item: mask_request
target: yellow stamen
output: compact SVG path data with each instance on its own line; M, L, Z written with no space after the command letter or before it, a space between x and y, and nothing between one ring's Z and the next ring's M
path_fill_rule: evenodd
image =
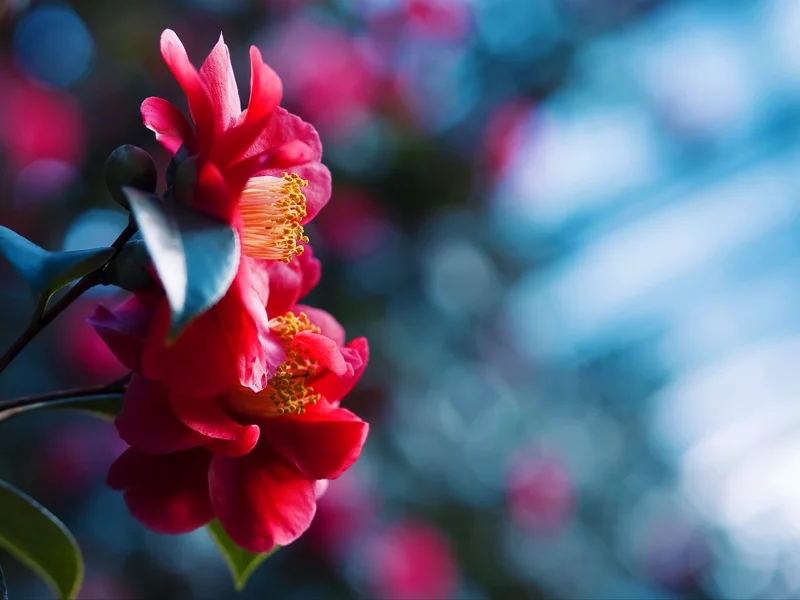
M306 198L301 189L309 183L297 175L283 172L282 177L264 176L253 177L247 183L240 197L240 210L244 223L242 238L243 252L248 256L261 259L278 260L288 263L293 256L301 254L305 248L299 242L308 242L301 221L306 215Z
M310 357L306 349L294 343L295 336L302 331L320 332L320 328L310 322L305 312L298 315L288 313L270 320L270 329L285 345L286 359L277 369L275 374L270 380L267 388L257 394L243 388L228 395L230 406L236 412L258 416L299 415L304 413L307 406L316 404L321 397L308 384L309 379L318 373L320 366L318 362Z

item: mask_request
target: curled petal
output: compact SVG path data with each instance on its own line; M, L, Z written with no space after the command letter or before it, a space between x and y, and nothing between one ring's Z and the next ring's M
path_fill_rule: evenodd
M251 90L247 113L245 117L246 122L260 121L270 116L280 103L283 92L282 82L276 72L264 63L261 53L255 46L251 46L250 51L251 73Z
M135 372L141 372L142 355L144 351L146 335L155 311L156 293L146 293L131 296L111 310L99 304L93 315L87 320L112 352L125 367Z
M259 438L259 427L255 425L242 425L232 419L223 408L221 399L217 397L207 398L193 397L176 394L172 394L169 399L172 409L181 423L201 436L205 442L211 442L208 449L229 456L240 456L249 452L254 448Z
M209 496L208 471L212 454L202 449L197 449L163 455L146 455L130 447L111 466L107 482L113 489L124 490L124 499L132 515L147 527L160 533L177 534L192 531L208 523L215 516Z
M215 123L214 111L208 92L198 72L191 63L183 45L174 31L167 29L161 35L161 50L162 56L186 95L192 117L196 125L200 151L210 147L213 139Z
M164 99L156 97L149 97L143 101L140 109L144 125L156 134L156 138L167 150L173 154L177 153L180 147L185 144L192 153L196 148L196 141L194 132L184 116L174 105Z
M221 33L219 40L202 65L200 71L200 77L208 91L210 100L213 107L217 131L221 132L231 127L242 112L240 99L237 85L230 59L230 53Z
M309 408L302 415L265 419L262 426L265 438L271 447L280 453L304 475L313 480L337 478L357 460L360 454L368 433L369 426L350 411L332 406L324 400Z
M219 455L214 455L209 472L209 486L213 508L226 532L236 544L252 552L258 553L272 550L275 545L286 545L297 539L309 526L316 510L314 483L295 470L279 455L266 449L238 458L230 458Z
M311 384L315 391L320 394L329 402L335 405L350 392L360 378L367 365L369 357L369 350L366 338L353 339L341 352L353 369L352 377L340 377L332 373L328 373L314 380Z
M346 339L345 331L341 324L330 314L323 310L314 307L303 305L297 305L294 309L294 313L302 312L306 313L313 324L320 327L322 335L327 337L334 341L337 346L344 346Z
M321 271L321 265L319 260L313 257L312 246L306 245L303 253L293 258L288 264L274 261L268 265L269 277L269 291L267 306L267 314L273 317L281 315L292 310L297 301L308 293L319 282Z
M336 342L332 339L326 336L308 331L302 331L294 336L293 343L308 350L310 354L323 366L336 376L352 376L353 372L353 368L345 359Z
M214 160L223 166L231 165L248 153L253 143L263 131L268 121L280 102L282 95L282 82L276 73L264 63L260 53L257 48L251 47L250 51L251 67L251 92L248 107L242 114L238 124L228 130L219 140L214 155Z
M121 438L141 452L151 454L164 454L201 446L209 442L206 438L188 427L177 418L170 406L168 391L162 385L150 381L140 376L134 375L127 389L122 410L114 420Z

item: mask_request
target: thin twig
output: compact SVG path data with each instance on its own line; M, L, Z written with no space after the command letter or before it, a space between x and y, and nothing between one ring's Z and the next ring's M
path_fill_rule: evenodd
M0 359L0 372L6 369L15 357L49 324L74 301L89 289L102 283L102 271L105 266L134 234L138 229L132 217L127 226L111 246L114 252L106 263L83 277L58 301L48 310L41 314L41 318L35 318L41 309L41 304L37 309L33 319L27 328Z
M0 422L22 411L49 406L54 406L68 401L70 403L100 399L106 396L112 396L124 393L130 380L130 374L121 379L107 384L57 391L0 401Z

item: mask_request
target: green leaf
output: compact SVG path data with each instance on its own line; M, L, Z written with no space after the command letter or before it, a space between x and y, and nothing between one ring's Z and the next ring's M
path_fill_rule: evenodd
M130 188L125 189L133 214L166 293L172 312L170 338L174 339L191 321L214 305L224 296L234 279L240 259L240 249L238 237L235 231L228 223L178 203L166 204L155 196Z
M51 513L28 496L4 482L0 480L0 545L42 577L53 589L62 600L71 600L77 596L83 577L83 560L77 543L72 535L63 524Z
M53 252L47 251L8 228L0 226L0 255L4 256L11 266L28 284L34 293L38 295L45 294L49 295L71 282L102 266L114 253L113 248L106 248L61 252Z
M250 576L263 561L278 550L280 546L276 546L270 552L255 554L241 548L234 543L225 532L219 521L215 519L206 527L208 532L224 557L233 578L235 589L239 591L243 590Z

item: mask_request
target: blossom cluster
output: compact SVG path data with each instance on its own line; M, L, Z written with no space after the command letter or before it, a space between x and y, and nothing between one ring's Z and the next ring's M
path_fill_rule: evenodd
M171 103L155 96L144 100L141 109L144 123L173 156L167 196L229 224L236 232L241 251L234 280L220 300L196 318L174 340L170 336L170 304L160 282L135 291L116 307L99 306L90 321L105 343L133 374L115 425L129 447L110 468L108 485L121 491L132 514L147 527L163 533L186 533L217 519L226 533L239 546L257 554L294 541L308 528L316 510L316 497L327 481L338 477L359 458L369 425L339 404L365 370L369 352L364 337L347 342L343 327L328 313L300 302L319 281L321 268L303 228L331 197L331 176L321 161L321 142L313 126L280 107L283 84L255 47L251 48L250 99L243 111L227 46L221 38L198 71L175 33L167 29L161 37L161 54L187 97L191 122Z

